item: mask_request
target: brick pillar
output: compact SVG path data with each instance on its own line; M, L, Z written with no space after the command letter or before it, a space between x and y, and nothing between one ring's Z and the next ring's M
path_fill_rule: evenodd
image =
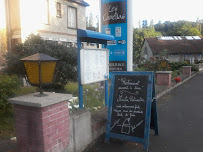
M37 97L32 94L18 97L9 99L9 102L14 104L14 111L16 124L16 128L17 146L19 152L61 152L67 149L69 144L69 120L68 101L71 97L71 95L54 93L44 93L50 95L43 97Z
M182 66L182 72L184 75L188 75L191 76L191 66Z
M157 71L156 74L156 84L159 85L165 85L170 86L171 84L171 75L172 71Z

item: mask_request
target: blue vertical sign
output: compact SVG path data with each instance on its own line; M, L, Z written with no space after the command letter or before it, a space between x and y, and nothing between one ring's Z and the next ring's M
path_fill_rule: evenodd
M127 39L128 35L127 26L127 0L101 0L101 32L106 34L110 34L114 36L116 40L112 41L108 41L107 43L107 47L109 50L109 70L110 72L115 71L127 71L127 58L128 60L127 53Z

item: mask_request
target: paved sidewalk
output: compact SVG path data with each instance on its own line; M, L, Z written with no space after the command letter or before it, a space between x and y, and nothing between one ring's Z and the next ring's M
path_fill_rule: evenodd
M10 140L6 140L0 139L0 152L18 152L14 150L17 148L16 147L16 142Z

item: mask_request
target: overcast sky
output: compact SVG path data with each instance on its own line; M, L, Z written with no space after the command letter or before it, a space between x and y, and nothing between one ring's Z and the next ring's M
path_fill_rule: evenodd
M155 24L159 22L160 20L163 24L164 21L174 21L181 20L196 21L198 17L200 20L203 19L203 0L132 0L133 2L133 12L132 12L134 16L133 21L133 25L134 27L138 27L138 22L144 20L148 20L148 24L153 19ZM94 16L99 15L100 12L99 3L100 0L83 0L90 4L90 5L91 6L87 7L87 15L91 12L92 12Z

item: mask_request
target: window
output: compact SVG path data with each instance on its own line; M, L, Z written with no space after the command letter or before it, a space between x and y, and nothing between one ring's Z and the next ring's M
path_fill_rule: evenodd
M71 28L77 28L77 12L76 8L72 7L69 7L68 5L68 27Z
M57 2L56 5L56 13L57 17L62 17L62 14L61 3Z

